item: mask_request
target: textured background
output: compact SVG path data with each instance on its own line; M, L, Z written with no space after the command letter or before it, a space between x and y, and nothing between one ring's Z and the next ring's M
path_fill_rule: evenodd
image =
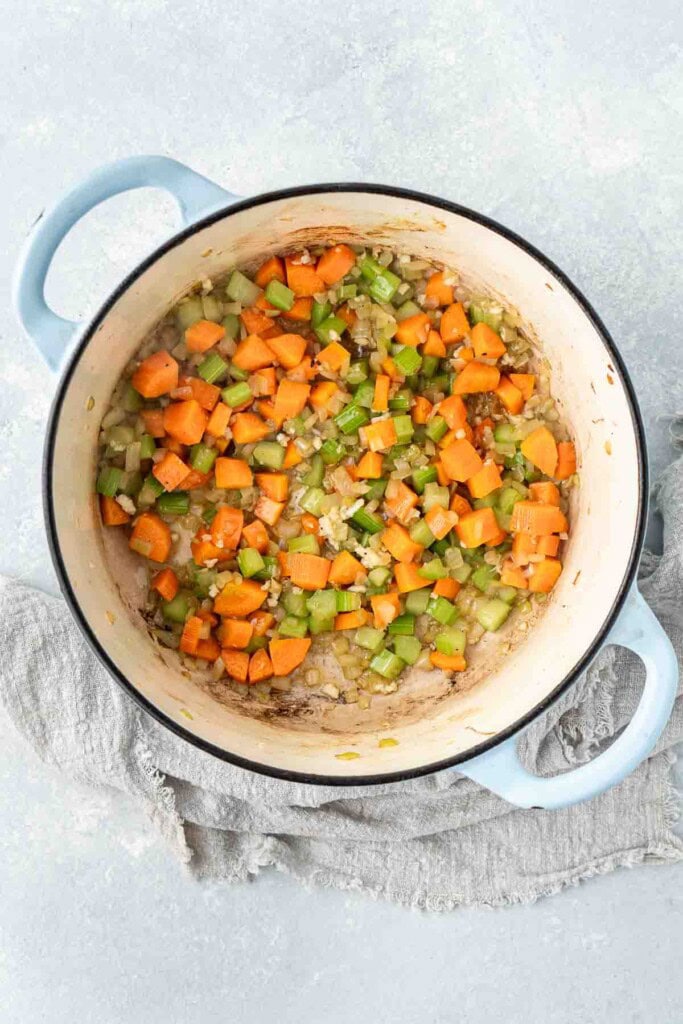
M564 268L598 309L624 355L641 401L655 473L673 456L664 418L683 407L683 348L680 342L681 149L676 137L683 106L680 6L673 0L656 0L636 11L631 3L455 2L315 4L288 0L255 0L251 3L98 0L4 1L3 88L0 92L0 169L2 198L0 358L0 504L4 512L0 568L53 591L39 502L40 450L54 379L21 335L10 312L8 283L18 246L43 207L98 164L147 151L171 154L240 194L314 181L361 180L395 183L439 194L492 215L533 242ZM0 893L0 1014L3 1024L97 1020L98 1024L282 1020L479 1022L495 1017L507 1022L680 1021L683 990L678 963L683 919L680 867L642 869L596 880L535 906L430 917L332 892L306 893L278 876L242 888L198 887L173 863L140 813L111 794L90 792L48 773L0 721ZM79 319L91 312L121 276L175 226L171 202L150 191L113 200L85 219L65 242L47 286L57 311Z

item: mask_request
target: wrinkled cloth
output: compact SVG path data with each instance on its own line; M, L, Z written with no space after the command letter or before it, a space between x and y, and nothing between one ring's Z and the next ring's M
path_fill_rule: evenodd
M679 801L671 782L674 746L683 738L683 698L680 691L671 718L652 755L622 783L589 802L559 811L520 810L451 770L420 779L371 787L329 788L274 780L231 766L191 746L151 719L128 698L90 651L63 602L8 579L0 580L0 697L11 720L43 761L77 780L122 790L144 806L172 849L198 877L242 882L271 866L303 882L357 891L409 905L441 910L463 905L500 905L532 900L620 866L682 859L683 841L673 832ZM627 724L638 701L642 685L642 665L629 651L606 647L580 681L528 729L518 744L524 765L540 774L555 774L589 760ZM639 588L669 634L681 663L683 652L683 458L666 469L654 492L664 520L664 554L645 552L640 566Z

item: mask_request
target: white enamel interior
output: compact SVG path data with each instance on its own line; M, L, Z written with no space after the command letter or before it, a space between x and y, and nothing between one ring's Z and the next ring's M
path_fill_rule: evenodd
M609 615L628 569L638 517L639 481L637 438L626 393L601 337L573 297L555 277L521 247L486 226L421 202L387 195L357 192L329 192L274 200L226 215L170 248L138 276L104 316L67 383L56 428L51 491L58 547L76 599L92 632L120 672L149 703L189 733L232 755L275 769L324 776L375 776L429 766L467 751L526 716L572 672ZM311 241L361 240L444 261L515 306L542 343L553 368L553 392L572 428L579 453L581 478L564 569L549 606L528 639L500 662L484 650L464 692L452 692L439 672L413 682L396 698L374 698L371 714L314 697L306 704L290 701L287 713L247 713L235 701L219 702L158 655L103 563L102 536L92 492L99 421L121 371L148 330L196 280L221 274L232 266ZM377 737L391 735L399 744L379 749ZM362 756L343 761L334 755L351 749Z

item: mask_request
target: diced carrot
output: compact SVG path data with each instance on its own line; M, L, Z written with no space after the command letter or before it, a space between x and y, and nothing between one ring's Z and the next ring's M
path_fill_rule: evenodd
M218 642L214 636L210 635L209 637L198 641L195 653L195 657L211 662L216 661L221 653L220 647Z
M300 364L304 356L306 348L306 341L301 335L293 333L284 333L276 337L267 339L267 345L277 360L284 368L292 370Z
M474 360L474 352L472 348L467 345L462 345L458 350L456 357L459 360L463 362L468 363Z
M276 394L277 386L277 381L275 367L269 366L255 371L249 378L249 384L253 392L256 397L270 397Z
M211 535L208 527L201 527L191 542L191 550L194 563L199 566L215 562L229 554L216 546L211 539L206 540L202 538L206 536L210 538Z
M486 447L485 442L485 434L487 429L494 430L494 423L491 417L484 417L473 427L472 442L476 447Z
M164 427L167 434L186 445L192 445L201 441L208 422L207 413L195 399L190 399L185 401L171 403L164 409Z
M500 581L503 586L511 586L520 589L528 589L528 582L524 570L512 560L508 559L502 564Z
M512 556L513 560L516 565L528 565L531 555L537 553L537 538L525 533L518 532L513 536L512 549Z
M532 501L538 501L553 505L560 506L560 491L556 484L549 481L542 481L529 484L529 496Z
M306 590L313 590L324 589L327 582L331 566L331 562L326 558L316 555L303 552L290 552L288 556L288 565L290 577L294 585Z
M455 512L460 516L464 515L472 511L472 507L469 501L464 497L456 493L452 497L449 506L450 510Z
M109 526L115 526L127 524L131 519L131 515L124 510L121 506L114 498L100 494L99 499L101 516L104 525Z
M189 397L194 398L200 405L204 409L208 412L212 411L216 405L220 397L220 388L212 384L208 383L198 376L188 376L179 379L179 387L187 387L190 391Z
M238 547L244 523L244 515L241 509L237 509L227 506L219 506L210 526L210 530L212 542L223 551L223 557L227 556L228 551L235 551Z
M417 396L414 401L411 410L411 416L415 424L425 424L427 423L433 408L432 404L429 400L422 396Z
M260 416L267 420L268 420L278 427L282 425L283 420L281 420L276 412L274 402L269 399L263 399L256 402L256 407Z
M397 563L395 566L395 576L398 587L399 593L407 593L430 585L430 582L419 575L417 568L414 563Z
M336 614L334 627L336 631L354 629L367 625L371 617L368 611L363 608L345 613Z
M318 537L320 532L319 521L313 514L306 512L301 515L301 525L303 532Z
M410 562L419 557L423 550L423 546L413 541L404 527L395 521L389 525L381 534L382 543L398 562Z
M251 334L239 342L231 359L232 363L240 369L251 372L271 366L275 360L274 353L264 340L256 334Z
M350 359L350 352L342 345L336 341L332 341L321 350L316 357L319 362L334 372L338 372Z
M462 545L467 548L474 548L486 543L500 535L500 529L493 508L485 507L465 514L461 516L455 528Z
M530 374L510 373L510 379L514 386L518 388L522 394L525 403L533 394L535 386L535 374Z
M223 454L226 450L230 443L226 437L217 437L214 441L214 446L219 454Z
M470 325L461 302L450 304L443 313L441 319L439 328L442 339L446 345L458 341L467 336L470 332Z
M355 474L358 479L379 479L382 475L382 467L383 459L380 452L373 452L369 451L363 455L355 468Z
M168 352L160 350L151 354L143 360L132 376L131 383L134 389L145 398L149 399L159 397L170 392L178 386L179 368L178 363Z
M388 401L390 384L391 382L389 376L384 374L378 374L375 379L374 393L372 404L372 411L377 412L384 412L388 410Z
M337 384L333 381L323 381L314 386L311 391L309 400L311 405L316 409L326 408L338 389Z
M382 361L381 366L382 370L394 381L399 381L404 379L404 375L400 371L391 357L387 357Z
M273 306L266 298L264 293L261 293L254 303L254 308L258 310L267 311L273 311L277 309L277 307Z
M220 324L208 320L200 319L185 330L185 341L188 351L196 353L202 353L210 349L225 336L225 328Z
M276 502L284 502L287 500L289 487L289 478L286 473L281 473L270 472L266 473L257 473L255 477L257 485L267 497Z
M473 360L466 365L458 375L452 389L453 394L468 394L495 391L499 383L500 377L500 372L497 367L491 366Z
M296 298L291 308L287 311L282 311L280 314L283 318L299 322L306 322L311 320L313 299L310 297L300 297Z
M264 339L279 333L277 327L274 323L273 318L269 317L257 307L250 307L242 310L240 314L240 318L249 336L256 335Z
M396 430L393 419L389 418L387 419L374 421L360 428L360 439L364 446L370 448L371 451L376 452L386 451L394 445L397 439Z
M216 487L227 489L239 489L252 486L253 480L252 470L246 461L242 459L218 457L214 466Z
M196 655L198 645L203 624L201 619L197 616L191 616L185 621L179 644L180 651L193 656Z
M447 306L453 303L454 294L453 285L445 283L445 278L448 276L446 272L442 271L431 275L427 282L426 289L426 297L435 299L440 306Z
M316 268L317 273L324 283L330 286L335 284L345 276L355 264L356 258L352 249L344 244L338 244L327 248L318 261Z
M439 333L434 330L430 330L422 351L423 355L430 355L439 358L444 358L447 353L446 346Z
M283 464L283 469L289 469L294 467L303 461L303 456L295 442L293 440L289 440L285 452L285 458Z
M268 259L259 267L254 276L254 283L260 288L265 289L272 280L276 280L285 283L285 274L284 265L281 259L277 256L273 256Z
M565 516L558 507L537 501L531 501L523 500L515 504L512 513L510 528L513 532L520 532L536 536L565 532L568 530L568 524Z
M536 546L536 552L547 557L553 557L557 555L559 549L560 541L559 537L555 535L544 535L546 536L539 537Z
M558 459L558 451L556 442L550 430L545 425L537 428L523 440L520 447L523 455L546 475L554 477Z
M530 592L535 593L548 593L553 588L559 577L562 571L562 564L558 559L552 558L544 558L543 562L534 562L531 566L531 571L528 581L528 587Z
M172 452L180 457L184 457L187 447L174 438L165 436L159 440L159 447Z
M254 548L261 554L267 552L269 544L269 537L264 525L260 520L256 519L253 522L243 527L241 540L246 543L246 546Z
M285 378L279 384L274 403L276 422L282 423L286 420L295 418L304 408L308 400L311 389L309 384L293 381Z
M171 491L179 487L188 474L189 468L176 454L167 450L162 459L154 464L152 468L152 475L156 478L166 491Z
M205 432L213 437L224 437L230 420L231 408L220 401L215 407L210 416L206 426Z
M370 601L373 613L373 624L376 629L385 629L400 613L400 598L398 593L394 592L372 595Z
M351 329L356 323L358 318L356 312L349 307L348 303L341 306L335 311L335 315L341 318L346 324L348 329Z
M280 570L280 574L284 579L289 577L289 553L281 550L277 552L277 557Z
M461 588L461 584L452 577L445 577L435 582L432 594L435 596L442 596L452 601L458 594Z
M311 638L286 638L270 640L269 649L273 670L276 676L286 676L303 663L311 645Z
M225 649L221 653L221 658L225 666L227 674L236 681L244 683L247 679L250 656L245 652Z
M171 548L171 532L169 527L157 514L150 512L143 512L134 522L129 542L131 549L153 561L160 562L166 562Z
M317 368L313 366L312 360L310 356L304 356L302 360L295 366L286 370L286 374L289 379L303 382L307 382L313 379L317 376Z
M250 615L249 621L253 628L253 632L254 636L264 636L274 623L275 619L273 614L262 609L256 611Z
M285 503L274 501L266 495L262 493L259 497L254 507L254 515L270 526L275 526L279 520L285 507Z
M269 679L272 675L272 663L267 651L262 649L255 650L249 661L249 682L253 684L256 683L262 683L264 679Z
M434 464L437 472L437 480L440 486L450 486L451 481L441 461L437 460Z
M299 262L297 256L286 256L285 261L287 284L296 296L312 296L326 290L325 283L316 270L315 266L311 263L304 264Z
M438 505L434 505L428 511L425 516L425 520L435 538L439 540L443 539L455 526L458 520L458 515L453 511L447 510Z
M461 430L467 425L467 409L463 400L459 395L451 395L440 403L438 410L438 414L444 419L451 430Z
M328 578L329 583L336 586L349 586L354 584L359 577L365 575L366 571L361 562L357 559L348 551L342 551L335 556L332 562Z
M271 431L267 424L258 415L248 412L237 413L232 419L231 426L233 437L236 444L244 444L255 443L267 436Z
M498 386L495 390L497 396L508 411L514 415L518 414L522 409L524 405L524 399L522 393L512 382L508 377L502 376Z
M430 654L430 661L435 667L444 671L457 672L466 670L467 664L463 655L459 654L451 655L447 655L437 651L432 651Z
M408 518L410 512L417 504L419 499L415 492L401 481L392 480L388 486L385 498L385 505L393 514L397 519L402 521Z
M486 541L486 546L490 548L496 547L506 541L508 537L507 531L501 528L499 528L498 532Z
M163 409L143 409L140 413L144 423L146 432L154 438L159 438L165 436L165 430L163 424Z
M497 464L491 461L487 461L479 471L467 480L467 485L472 498L477 499L485 497L502 486L502 480L500 470Z
M471 329L471 341L475 356L478 358L498 358L506 353L507 349L499 334L485 323L479 322Z
M222 647L232 649L244 649L249 643L252 637L254 631L252 623L248 621L234 618L223 618L219 633L219 636Z
M214 602L214 611L221 616L235 617L246 616L260 608L269 594L256 581L248 580L241 581L228 583L218 595Z
M467 439L456 439L441 451L441 460L447 473L452 481L465 482L481 470L483 466L483 461L473 445Z
M458 431L451 429L439 440L438 444L440 448L445 448L450 446L454 441L458 439L457 436ZM465 439L470 440L472 435L470 432L470 437Z
M156 590L165 601L172 601L179 589L179 582L177 577L172 568L167 567L155 575L151 583L151 587Z
M399 344L412 347L417 347L424 344L427 340L431 325L431 320L427 314L421 313L406 318L399 323L394 338L395 341Z
M554 474L548 475L554 475L556 479L561 480L567 479L576 472L576 456L575 447L572 442L561 442L557 445L558 455L557 467Z

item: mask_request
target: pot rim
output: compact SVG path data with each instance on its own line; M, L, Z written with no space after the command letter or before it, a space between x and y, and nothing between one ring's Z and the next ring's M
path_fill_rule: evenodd
M457 203L415 190L383 184L343 182L306 185L264 192L219 208L177 232L155 249L130 272L122 280L83 329L60 379L49 416L43 458L42 480L44 513L49 549L62 594L87 641L99 660L128 695L156 721L190 744L234 766L284 781L334 787L363 787L413 779L456 767L492 749L523 730L560 698L596 656L620 613L635 577L645 533L649 478L644 427L630 376L613 339L590 302L557 264L520 235L488 216ZM627 567L612 606L588 647L572 668L544 698L507 728L466 751L438 761L402 771L354 776L314 774L277 768L233 754L195 735L152 704L117 667L91 628L71 585L61 553L53 506L51 485L56 438L62 405L70 382L92 337L112 307L137 279L161 257L200 230L241 211L279 200L317 194L357 192L390 196L415 201L478 223L516 245L535 260L571 295L598 333L609 352L627 400L637 442L638 478L638 501L637 518Z

